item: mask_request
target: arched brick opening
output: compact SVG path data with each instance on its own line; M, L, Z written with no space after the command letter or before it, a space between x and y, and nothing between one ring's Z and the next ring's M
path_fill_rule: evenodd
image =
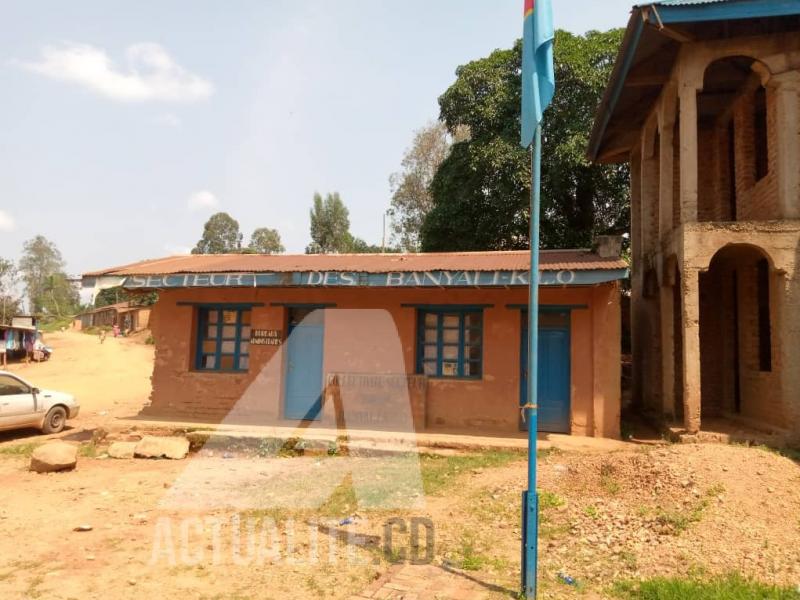
M742 56L731 56L712 61L704 72L703 87L697 97L698 126L698 221L766 220L776 218L778 209L774 172L770 165L775 161L770 132L775 126L772 94L763 86L762 77L768 71L764 65L752 57Z
M779 372L774 331L780 331L780 323L776 322L778 313L775 309L776 285L782 275L774 270L769 255L759 247L745 244L731 244L720 249L711 260L708 270L700 276L701 409L703 418L726 416L740 417L752 422L781 427L785 409L781 404Z

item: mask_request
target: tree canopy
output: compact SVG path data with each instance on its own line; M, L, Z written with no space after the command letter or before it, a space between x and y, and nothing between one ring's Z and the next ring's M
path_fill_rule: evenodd
M458 68L456 82L439 98L440 118L451 133L466 125L471 133L469 139L455 143L435 174L431 186L432 207L422 226L422 249L432 251L526 248L529 244L530 152L520 146L520 94L521 44L518 40L513 49L493 51L488 57L471 62ZM597 234L626 232L629 225L628 169L626 165L595 165L586 160L585 153L594 114L610 74L622 34L621 30L602 32L592 31L583 36L559 30L555 39L556 94L543 122L541 242L544 247L587 247Z
M79 306L79 293L64 271L65 265L61 254L57 247L43 236L39 235L24 243L22 258L19 262L19 268L28 298L30 313L62 316L76 313Z
M192 251L192 254L215 254L238 253L242 251L242 235L239 228L239 223L228 214L224 212L220 212L211 216L205 225L202 237Z
M143 293L139 292L130 292L119 286L108 288L99 291L95 299L94 307L98 308L127 301L131 306L149 306L155 304L158 299L158 292Z
M464 127L458 129L455 135L451 137L444 123L437 121L425 126L416 131L411 146L405 152L401 165L401 170L390 177L392 196L389 213L391 217L393 238L394 242L406 251L418 251L420 247L420 235L424 221L433 204L430 190L430 186L437 169L449 154L452 141L461 141L468 138L468 129Z
M20 312L20 301L15 290L17 279L17 271L13 262L6 259L0 258L0 324L6 324L10 322L12 316Z
M279 254L285 252L285 248L282 244L279 232L275 229L262 227L253 231L247 250L251 253L262 254Z
M349 211L342 201L338 192L334 192L323 199L319 193L314 193L313 205L310 211L310 226L311 244L306 248L306 253L345 253L351 251L353 239L349 231Z

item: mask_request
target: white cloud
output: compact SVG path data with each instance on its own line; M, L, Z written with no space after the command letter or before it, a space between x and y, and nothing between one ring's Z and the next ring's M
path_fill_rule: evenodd
M1 210L0 211L0 231L4 231L6 232L13 231L16 227L16 223L14 219L7 213Z
M14 61L17 65L50 78L78 84L107 97L122 101L152 101L189 102L207 98L215 91L212 83L188 71L176 62L163 47L155 43L139 43L129 46L125 52L125 64L122 68L114 62L103 49L86 44L66 43L57 46L42 47L40 60L32 62Z
M188 208L193 211L198 211L215 208L219 205L219 201L213 193L207 190L201 190L194 193L188 198L187 203Z
M191 254L191 248L183 245L168 243L164 245L164 250L170 255L187 255Z
M181 119L174 114L170 113L166 113L156 116L155 120L157 123L171 127L179 127L181 124Z

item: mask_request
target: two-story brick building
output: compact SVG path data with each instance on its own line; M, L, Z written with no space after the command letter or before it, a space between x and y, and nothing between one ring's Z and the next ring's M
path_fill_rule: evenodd
M684 424L689 433L699 431L704 418L724 417L798 438L800 430L800 112L800 2L761 0L665 0L634 7L610 82L598 113L589 148L589 158L602 162L629 162L631 170L632 238L632 316L635 396L649 411Z

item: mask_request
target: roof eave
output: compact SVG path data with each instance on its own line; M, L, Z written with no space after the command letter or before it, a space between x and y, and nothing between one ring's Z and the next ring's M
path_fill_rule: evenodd
M624 83L631 66L644 26L641 7L634 7L631 14L612 74L596 113L596 117L590 138L587 155L590 161L597 161L603 139L611 117L624 87Z

